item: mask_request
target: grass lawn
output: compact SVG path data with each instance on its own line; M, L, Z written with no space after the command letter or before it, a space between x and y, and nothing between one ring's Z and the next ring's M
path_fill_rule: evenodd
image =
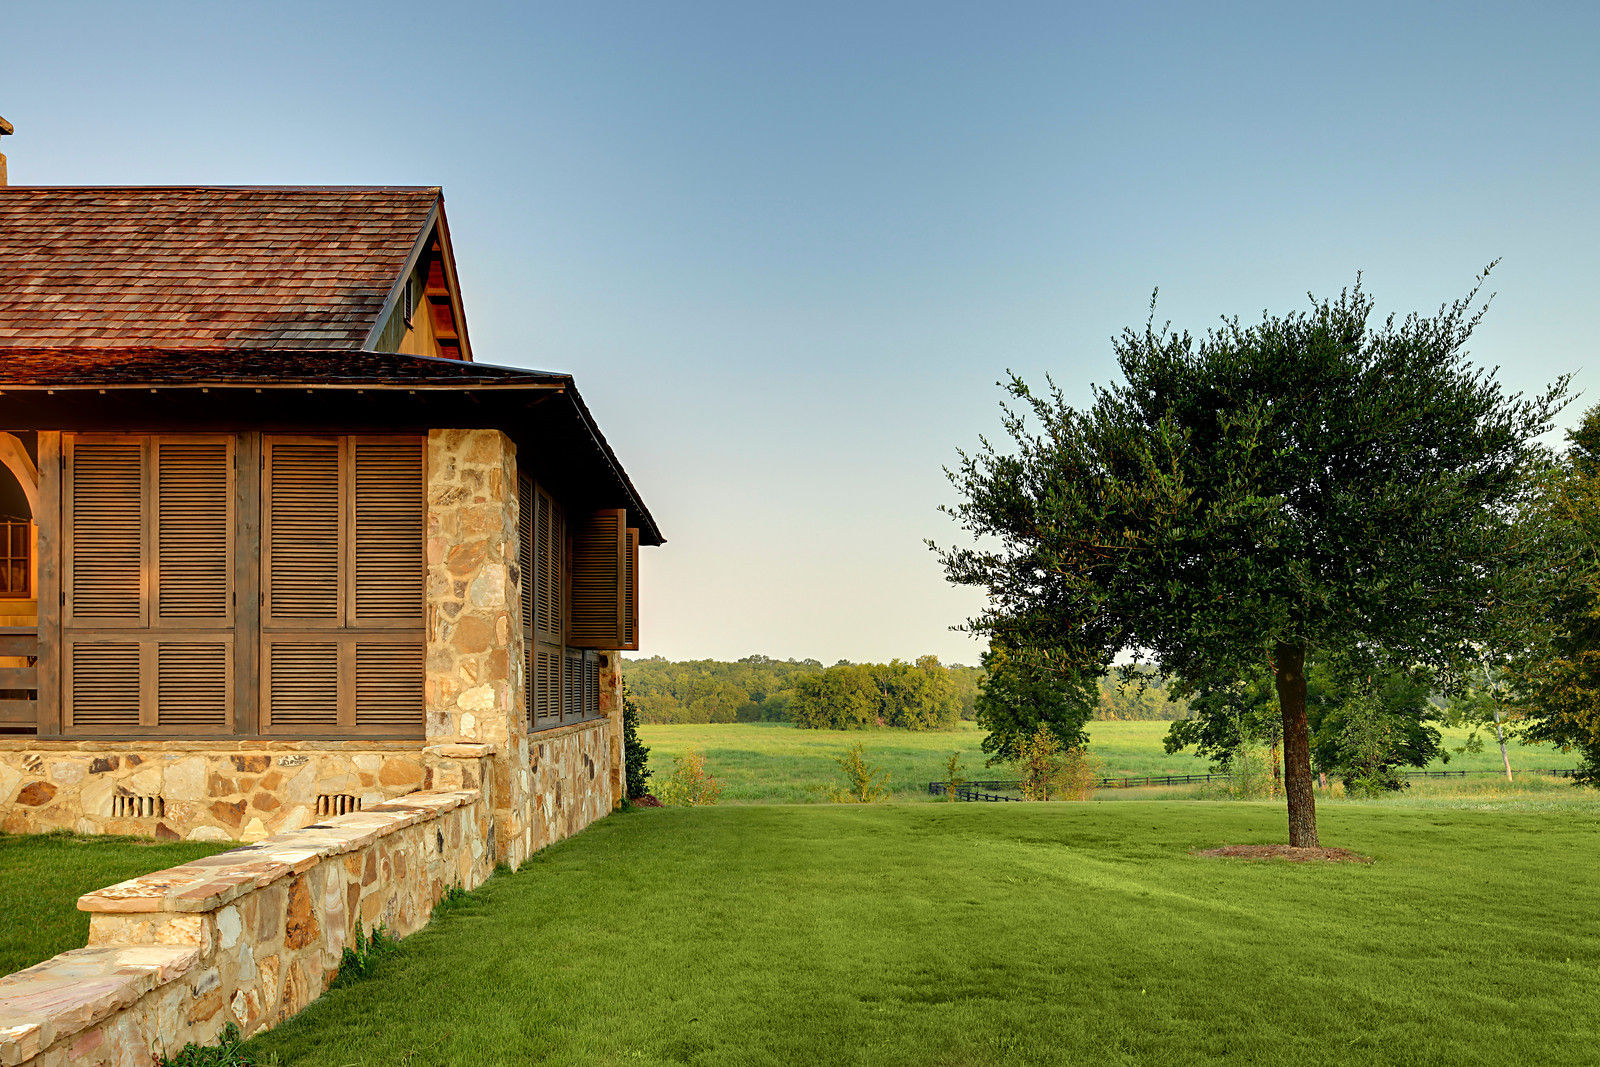
M84 837L66 834L25 835L0 834L0 975L31 966L63 951L84 947L91 916L76 909L77 899L84 893L237 846L229 843L167 842L118 837Z
M829 789L844 783L834 758L859 741L864 744L870 761L888 770L890 788L899 800L928 800L927 782L945 777L944 764L950 752L961 751L967 778L1014 778L1010 767L986 768L980 747L985 732L970 722L950 731L916 732L893 730L853 731L804 730L786 724L641 725L638 732L650 749L650 765L655 775L669 774L673 758L692 746L707 755L708 770L724 784L723 802L800 802L829 800ZM1209 764L1190 753L1166 754L1161 745L1169 723L1151 722L1091 722L1090 751L1101 763L1103 776L1206 773ZM1511 746L1513 768L1576 767L1577 754L1563 754L1548 748ZM1453 755L1448 769L1492 770L1500 767L1498 749L1490 746L1480 754ZM1464 732L1445 730L1448 747L1460 747Z
M1593 1062L1597 1040L1593 993L1600 976L1600 810L1496 813L1334 806L1322 815L1324 841L1374 856L1372 866L1238 862L1192 856L1190 848L1283 840L1283 814L1276 804L1155 803L744 806L623 812L546 851L516 875L499 875L402 944L371 978L328 994L295 1019L250 1043L286 1064L759 1064L1398 1063L1481 1064Z

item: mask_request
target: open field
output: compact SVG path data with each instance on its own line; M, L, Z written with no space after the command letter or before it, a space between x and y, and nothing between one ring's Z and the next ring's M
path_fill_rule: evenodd
M1009 767L986 768L980 746L985 733L973 723L963 723L956 730L919 733L895 730L851 731L802 730L786 724L644 725L638 731L650 750L650 767L658 776L670 772L672 758L692 746L707 754L709 770L724 784L723 802L800 802L828 800L829 790L844 782L833 759L858 741L865 745L870 761L890 771L889 786L899 800L927 800L926 783L944 777L944 761L952 751L962 751L967 778L1013 778ZM1169 726L1165 721L1091 722L1090 752L1101 762L1103 775L1204 774L1209 764L1190 753L1165 754L1160 743ZM1512 767L1576 767L1578 757L1546 748L1511 746ZM1483 753L1452 756L1448 769L1492 770L1500 768L1498 749L1488 745ZM1464 733L1444 730L1449 747L1459 747ZM1147 794L1141 790L1125 796L1124 800Z
M0 834L0 941L0 974L7 974L42 961L61 952L84 947L90 916L75 909L80 895L120 881L236 847L233 843L176 842L172 843L120 837L83 837L65 834L27 835Z
M1372 866L1235 862L1192 856L1191 848L1282 841L1282 811L1267 804L1112 803L1015 805L759 806L636 811L613 816L541 854L518 874L498 876L408 940L369 979L330 993L300 1016L250 1044L288 1064L740 1064L1399 1063L1587 1063L1594 1055L1593 987L1600 974L1600 884L1593 878L1600 820L1592 814L1436 812L1339 805L1323 815L1324 841L1374 856Z

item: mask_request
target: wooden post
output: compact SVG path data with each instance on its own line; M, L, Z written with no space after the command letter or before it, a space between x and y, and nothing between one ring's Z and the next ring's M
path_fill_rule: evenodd
M37 662L38 694L38 736L59 737L63 730L62 641L62 608L63 604L61 551L63 543L62 512L63 450L60 431L39 431L38 436L39 472L39 510L35 517L38 530L38 579L37 598L38 658Z
M234 734L259 735L260 680L260 657L261 463L262 434L251 432L238 435L235 442L235 503L236 527L234 560Z

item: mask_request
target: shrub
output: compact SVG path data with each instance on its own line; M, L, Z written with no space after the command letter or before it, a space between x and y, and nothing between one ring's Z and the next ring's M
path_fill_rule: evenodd
M1060 799L1085 801L1089 799L1100 777L1101 765L1099 760L1092 756L1084 746L1073 746L1063 752L1059 780L1061 792Z
M1087 800L1099 776L1099 764L1082 745L1064 747L1049 724L1040 724L1032 734L1023 737L1018 747L1017 765L1019 777L1019 787L1025 800L1044 801L1055 799Z
M649 747L642 743L637 732L640 715L639 707L632 698L626 682L624 682L622 695L624 756L625 760L625 798L632 799L644 796L648 791L647 781L651 774L647 766Z
M844 773L848 784L846 790L834 792L834 802L857 803L873 803L886 798L888 794L887 783L888 771L867 763L862 743L856 742L845 756L833 757Z
M674 759L674 766L671 775L658 789L658 798L664 805L683 806L714 805L720 798L722 786L706 769L706 757L696 749L690 748Z
M961 753L957 751L949 756L946 761L945 797L947 801L953 802L958 799L958 790L968 782L964 777L961 765Z

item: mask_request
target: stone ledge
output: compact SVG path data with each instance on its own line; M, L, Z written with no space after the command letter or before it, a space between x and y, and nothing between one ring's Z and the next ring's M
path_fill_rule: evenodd
M529 744L534 745L565 737L589 729L598 729L609 725L610 720L605 715L585 721L562 726L529 732L526 736Z
M473 791L430 791L410 794L402 798L265 839L257 843L119 883L79 897L78 909L93 913L211 912L247 893L292 874L303 873L324 858L364 848L384 836L476 801L481 795Z
M425 755L453 758L482 758L495 756L497 750L495 745L471 742L447 742L430 745L423 750Z
M0 1063L20 1063L48 1049L61 1038L77 1033L139 1000L143 995L188 973L199 960L199 948L159 945L111 948L88 948L69 951L21 971L0 978Z

